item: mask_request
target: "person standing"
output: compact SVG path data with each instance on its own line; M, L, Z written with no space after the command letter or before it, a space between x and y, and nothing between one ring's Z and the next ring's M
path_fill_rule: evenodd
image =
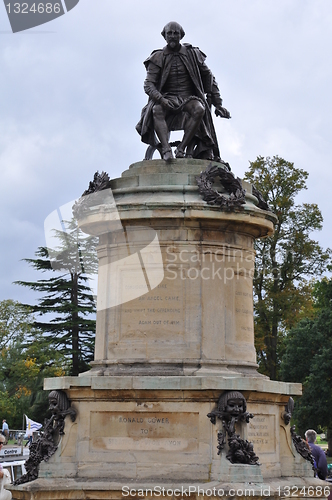
M305 434L306 440L309 446L316 463L318 477L323 480L325 480L327 476L327 461L326 456L323 450L317 445L315 443L317 436L316 430L308 429Z
M6 442L4 443L7 444L9 437L9 428L7 423L5 419L3 419L2 426L2 434L5 438Z

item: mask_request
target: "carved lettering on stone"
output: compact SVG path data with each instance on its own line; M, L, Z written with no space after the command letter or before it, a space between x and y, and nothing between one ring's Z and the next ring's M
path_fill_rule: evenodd
M116 450L159 451L157 450L172 451L184 451L188 453L198 452L199 424L199 414L182 412L175 413L159 412L107 412L91 412L90 431L90 451Z

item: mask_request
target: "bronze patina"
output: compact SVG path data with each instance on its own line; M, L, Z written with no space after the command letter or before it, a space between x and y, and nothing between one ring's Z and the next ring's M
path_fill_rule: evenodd
M163 49L155 50L144 62L147 72L144 89L149 98L148 103L142 110L141 119L136 128L143 142L150 145L145 159L151 159L155 149L159 150L162 158L166 161L171 161L173 157L172 149L169 140L171 130L184 130L183 140L178 143L175 153L176 158L199 158L220 161L220 155L211 113L211 106L215 106L215 115L225 118L231 118L228 110L222 106L222 98L215 78L205 62L206 56L200 49L189 44L180 43L185 34L182 26L175 22L170 22L164 28L161 34L165 39L167 44Z

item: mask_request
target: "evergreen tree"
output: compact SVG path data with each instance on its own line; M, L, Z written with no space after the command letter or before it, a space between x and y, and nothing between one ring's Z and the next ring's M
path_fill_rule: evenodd
M295 168L294 164L276 156L272 158L258 157L251 165L244 178L252 183L261 193L278 219L275 225L273 236L256 241L255 246L256 254L254 284L255 340L260 370L272 379L277 379L283 348L284 332L296 324L304 310L311 307L311 292L310 277L321 275L326 268L330 255L330 249L324 251L318 243L310 237L310 233L322 228L322 215L317 205L305 203L301 205L295 205L295 196L306 188L308 173L301 169Z
M69 366L68 370L70 375L77 375L88 368L88 363L93 360L95 328L95 301L88 280L89 276L97 271L96 251L96 238L84 237L75 222L65 222L65 231L55 231L59 244L59 248L51 249L44 247L38 247L35 259L23 259L35 269L42 272L52 272L48 277L34 282L18 281L16 283L41 293L37 305L29 306L34 313L43 317L43 321L36 321L34 325L44 332L44 340L50 347L59 351L67 360Z

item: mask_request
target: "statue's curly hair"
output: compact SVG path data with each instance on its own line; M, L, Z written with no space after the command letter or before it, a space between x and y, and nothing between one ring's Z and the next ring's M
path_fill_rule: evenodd
M226 408L228 400L233 399L241 399L243 400L243 404L244 412L246 412L247 408L246 400L245 399L243 395L243 394L238 391L226 391L219 397L217 405L219 411L224 412Z
M166 31L168 26L172 24L174 24L178 26L180 30L181 38L181 39L185 36L185 32L181 25L179 23L175 22L168 22L164 27L161 33L161 34L166 40Z
M52 390L48 396L50 400L52 398L57 399L58 403L58 407L59 411L63 411L68 410L68 409L70 405L69 401L65 392L60 390Z

